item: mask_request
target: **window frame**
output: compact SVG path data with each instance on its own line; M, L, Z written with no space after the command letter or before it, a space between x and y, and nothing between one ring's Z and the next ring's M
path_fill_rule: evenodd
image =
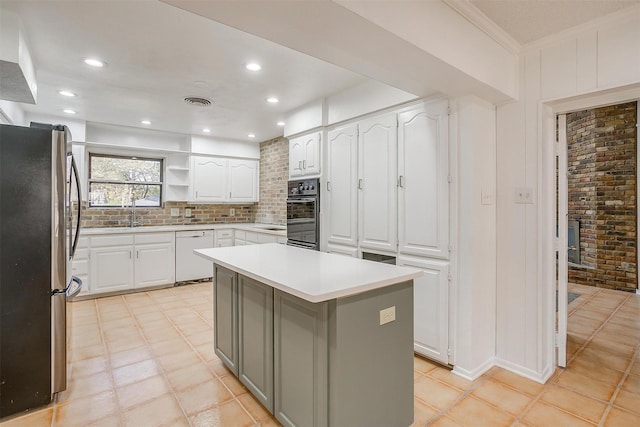
M165 170L165 158L160 156L156 157L152 157L123 154L114 154L98 152L88 152L88 156L87 163L88 167L87 180L87 204L89 209L125 209L132 208L132 204L129 202L125 205L93 205L91 199L91 183L106 184L111 184L127 186L144 185L159 186L160 190L159 197L158 206L138 206L136 207L147 209L154 209L163 208L165 197ZM95 157L148 161L158 162L160 166L160 181L134 181L106 179L96 179L92 178L92 159Z

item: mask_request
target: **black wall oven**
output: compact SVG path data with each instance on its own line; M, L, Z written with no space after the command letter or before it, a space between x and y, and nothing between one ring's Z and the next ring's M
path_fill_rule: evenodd
M308 179L306 180L299 180L289 181L288 185L287 212L287 244L293 246L301 247L319 251L319 214L320 210L319 185L319 179Z

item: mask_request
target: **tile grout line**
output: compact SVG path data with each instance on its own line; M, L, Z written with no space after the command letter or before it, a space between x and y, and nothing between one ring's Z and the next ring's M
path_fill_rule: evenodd
M463 393L451 402L426 422L423 427L426 427L435 422L445 415L446 412L458 404L467 397L474 391L491 378L495 375L495 371L484 376L479 378L476 383L471 385L468 389L463 391ZM428 377L443 384L450 386L450 385L446 383L435 378ZM424 402L430 406L428 402Z
M605 410L598 425L598 427L604 426L604 421L606 420L623 385L629 376L633 365L635 361L640 353L640 344L638 344L630 361L622 377L613 393Z
M234 400L240 405L245 412L256 425L258 422L248 410L244 406L230 388L223 382L221 378L214 370L210 368L207 362L181 331L177 326L173 320L162 310L162 312L166 319L171 323L174 328L178 333L186 342L192 350L205 365L207 365L207 368L215 377L229 393L233 397L228 401ZM194 310L190 309L208 325L210 324L198 313ZM192 424L187 415L187 421L191 426ZM220 406L220 404L216 404L215 406ZM210 325L212 328L214 327Z
M153 356L154 363L159 355L157 355L151 346L150 343L140 325L140 321L136 316L125 297L125 306L135 320L136 327L145 343L145 347L147 347ZM163 378L171 391L172 396L175 400L180 408L185 419L190 426L192 425L186 412L177 396L176 392L170 382L167 376L167 372L161 364L157 362L158 368L160 369ZM152 296L145 292L145 294L153 300L155 305L159 305ZM168 319L163 309L159 307L163 316ZM143 402L131 408L134 408L147 402Z
M614 316L622 307L629 299L632 295L629 295L618 305L604 321L588 338L586 342L578 349L566 363L568 365L575 360L575 359L593 339L610 321Z

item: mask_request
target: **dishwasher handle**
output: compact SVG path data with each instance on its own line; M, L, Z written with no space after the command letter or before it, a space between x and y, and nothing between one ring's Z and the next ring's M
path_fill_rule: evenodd
M195 232L180 232L176 233L176 238L201 238L206 236L207 231L197 231Z

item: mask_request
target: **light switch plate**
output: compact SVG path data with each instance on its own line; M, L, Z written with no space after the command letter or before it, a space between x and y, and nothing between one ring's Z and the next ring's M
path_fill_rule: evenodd
M382 325L395 321L396 317L395 308L397 307L393 306L382 310L380 310L380 325Z
M484 205L493 205L494 203L494 198L495 200L494 194L491 190L483 189L481 191L481 204Z
M230 208L229 213L230 216L235 216L235 208Z
M179 212L179 208L171 208L171 217L178 217L180 215Z
M515 188L514 199L515 203L522 204L533 204L533 191L532 187L519 187Z

